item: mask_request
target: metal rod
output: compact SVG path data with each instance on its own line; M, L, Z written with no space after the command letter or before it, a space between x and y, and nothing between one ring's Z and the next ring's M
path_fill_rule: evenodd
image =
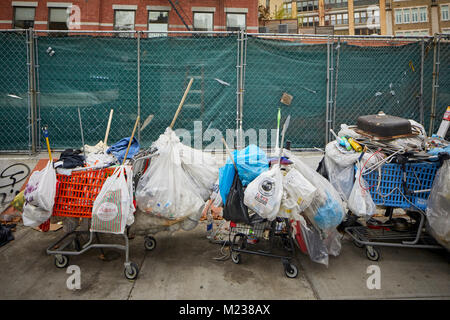
M238 33L237 39L237 43L236 64L236 149L238 146L239 134L240 122L239 124L240 116L240 75L239 65L240 58L239 60L240 54L240 49L241 43L240 41L241 33Z

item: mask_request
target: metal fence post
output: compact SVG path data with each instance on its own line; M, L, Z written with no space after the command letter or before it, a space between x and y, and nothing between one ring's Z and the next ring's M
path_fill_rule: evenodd
M428 134L430 137L433 133L434 129L434 125L436 114L436 103L439 79L439 75L440 53L440 35L436 35L434 39L435 44L434 48L433 65L433 75L432 94L432 98L431 105L429 133ZM437 36L437 41L436 39Z
M35 59L35 83L36 91L35 89L36 95L36 110L37 108L36 117L37 115L36 124L38 134L37 136L38 140L36 142L36 148L37 152L41 152L41 129L40 131L41 126L40 97L39 66L39 60L38 41L38 37L37 33L33 30L33 36L35 47L34 55Z
M37 149L36 147L37 143L37 135L36 120L37 116L36 111L36 86L35 79L36 81L35 72L35 55L34 34L33 29L29 28L26 33L27 34L28 62L27 61L28 69L28 89L29 121L29 138L31 153L36 153Z
M335 124L336 118L337 96L338 89L337 91L338 83L338 76L340 57L340 38L338 38L337 47L336 46L337 53L336 62L335 75L334 94L333 104L332 123L332 127L334 131L336 124L336 122Z
M424 39L422 39L421 44L421 65L420 84L420 88L419 105L420 109L419 114L419 120L422 125L424 125L424 114L423 95L423 86L424 66Z
M141 102L140 83L140 58L141 60L140 53L140 45L141 31L137 31L137 115L140 120L141 118ZM142 142L141 141L141 122L139 119L138 125L138 129L137 133L138 137L138 141Z

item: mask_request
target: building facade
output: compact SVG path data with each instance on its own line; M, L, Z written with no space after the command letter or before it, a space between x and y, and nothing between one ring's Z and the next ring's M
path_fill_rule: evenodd
M386 18L392 22L388 24L393 27L387 29L389 35L433 35L437 33L450 33L450 18L449 14L450 8L450 0L387 0L386 5Z
M20 1L0 0L0 29L17 29L33 27L37 30L130 30L143 31L147 30L156 32L197 30L202 31L220 31L245 29L249 32L258 32L258 0L120 0L73 0L69 2L61 2L44 0L34 1Z
M326 26L333 34L342 35L369 35L373 34L384 35L432 35L436 33L450 33L450 0L259 0L259 5L268 8L271 19L281 19L274 15L283 7L285 15L284 19L293 18L298 19L298 33L313 34L317 32L316 27Z

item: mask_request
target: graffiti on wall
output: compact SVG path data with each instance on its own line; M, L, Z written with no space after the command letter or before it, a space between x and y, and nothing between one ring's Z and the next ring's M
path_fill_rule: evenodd
M9 205L9 204L20 191L23 184L28 177L31 171L27 164L20 163L15 163L3 169L0 168L0 208L3 208Z

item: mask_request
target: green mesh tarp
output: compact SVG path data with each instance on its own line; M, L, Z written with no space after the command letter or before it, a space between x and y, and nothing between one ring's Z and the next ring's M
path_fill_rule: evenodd
M48 124L53 148L81 147L81 136L77 109L80 109L86 144L95 144L104 138L110 109L115 109L108 142L109 146L120 139L131 135L138 112L137 87L137 40L130 38L84 36L59 38L43 37L39 39L41 109L42 124ZM141 107L141 124L150 114L154 116L150 124L140 132L140 142L143 147L148 147L170 124L190 78L194 78L193 84L174 128L185 128L194 137L194 121L201 121L204 131L207 127L216 128L225 133L225 129L234 127L236 104L236 38L229 37L223 38L160 37L160 38L141 38L140 49L141 80L140 85ZM46 52L50 47L55 52L52 56ZM230 85L223 85L215 79L223 81Z
M27 150L29 146L28 107L28 79L26 34L22 33L12 33L0 32L0 151L8 151Z

